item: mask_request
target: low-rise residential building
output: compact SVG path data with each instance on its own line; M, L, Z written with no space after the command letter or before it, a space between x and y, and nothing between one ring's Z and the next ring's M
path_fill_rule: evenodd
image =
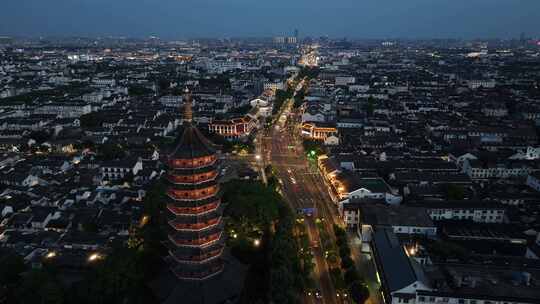
M426 208L427 211L432 220L436 221L451 220L464 220L479 223L504 223L506 219L506 211L507 207L499 202L493 201L465 200L458 201L434 200L432 201L425 201L409 202L408 205Z

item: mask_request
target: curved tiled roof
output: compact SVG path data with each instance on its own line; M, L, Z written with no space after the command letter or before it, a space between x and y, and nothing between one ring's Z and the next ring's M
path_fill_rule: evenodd
M170 153L169 158L180 159L192 159L201 157L210 156L215 154L215 150L212 145L197 128L190 123L187 123L185 127L181 136L178 144L171 154Z

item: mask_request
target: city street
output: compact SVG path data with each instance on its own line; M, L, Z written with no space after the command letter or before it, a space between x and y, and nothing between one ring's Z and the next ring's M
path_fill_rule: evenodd
M316 221L320 221L327 236L331 237L331 242L335 243L333 224L343 226L343 222L339 216L338 211L330 196L328 187L324 182L317 169L316 161L308 159L302 145L299 129L300 122L298 113L293 112L292 106L294 101L291 97L284 105L276 122L270 130L261 130L257 136L256 147L257 164L261 169L268 164L272 165L286 201L296 211L305 215L305 222L312 247L315 265L313 276L319 293L319 297L315 294L305 296L306 303L345 303L342 297L338 297L330 276L329 269L324 250L321 246L321 240ZM360 246L358 238L354 233L349 233L349 240L352 250L352 256L360 272L366 279L370 288L371 296L368 302L372 304L380 303L378 295L378 285L370 256L360 252ZM296 93L303 86L304 80L296 88Z
M296 138L293 131L295 124L291 117L290 110L293 102L292 98L285 104L281 117L288 117L284 119L280 118L274 127L261 139L260 148L264 163L272 164L286 200L294 210L300 211L305 210L315 210L312 216L306 216L305 222L311 243L315 261L314 278L321 297L316 297L316 292L310 296L306 295L307 303L336 303L336 293L332 284L323 250L320 245L319 231L315 223L315 218L333 218L327 212L325 200L329 200L326 193L319 186L306 161L300 140ZM327 221L326 229L333 238L331 223Z

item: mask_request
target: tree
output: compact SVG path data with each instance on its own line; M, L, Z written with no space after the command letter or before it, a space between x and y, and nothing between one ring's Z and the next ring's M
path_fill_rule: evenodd
M29 134L28 137L35 140L37 144L41 144L49 139L51 135L47 131L41 130L37 130L39 131L34 131Z
M366 107L365 109L368 116L372 116L374 112L375 100L372 96L370 96L367 101Z
M61 285L57 279L45 270L32 270L24 276L16 291L16 296L19 303L35 303L60 304L65 303L64 292Z
M360 276L355 268L356 267L351 267L346 270L344 275L345 281L347 284L348 285L352 284L355 280L356 281L360 279Z
M339 248L339 253L341 258L345 257L349 257L351 253L351 251L347 243L343 243Z
M333 227L334 233L337 238L345 238L346 236L346 231L341 227L336 224L333 224Z
M346 286L341 270L338 268L331 268L329 272L330 276L331 277L335 288L338 290L346 288Z
M261 182L241 181L232 181L224 185L224 193L223 200L228 203L227 207L225 211L225 215L229 216L236 222L244 218L250 226L254 225L259 227L260 230L263 230L265 225L269 225L270 223L278 218L279 212L278 207L281 201L278 195L270 188L264 186Z
M98 147L98 154L102 160L113 160L120 159L124 157L125 157L125 153L123 149L119 144L110 143L106 143Z
M242 116L247 114L252 108L250 104L238 107L231 109L232 110L228 113L239 115Z
M369 290L367 286L364 281L359 280L357 280L350 284L350 285L349 289L351 297L355 303L359 304L363 304L369 297Z
M293 92L289 90L285 91L286 90L281 90L277 89L275 93L275 98L272 114L276 114L281 108L281 107L286 100L292 97Z
M94 220L89 220L87 221L86 221L81 224L82 228L83 231L89 233L97 233L99 230L99 228L97 224Z
M341 257L341 267L344 269L348 269L354 266L354 261L349 257L351 256Z
M319 70L317 67L308 67L306 66L301 69L298 74L297 79L301 79L306 77L309 79L313 79L317 77L320 71Z
M14 284L19 282L21 273L25 271L27 267L24 263L24 259L20 256L15 254L8 254L8 255L0 258L0 285Z
M153 90L150 89L142 86L133 85L128 87L128 94L131 96L139 96L150 95L154 93Z
M99 127L102 125L103 121L103 114L98 112L90 112L92 113L85 114L81 116L80 117L80 124L82 128L92 128Z
M299 91L294 97L294 105L292 105L296 108L300 107L304 101L305 94L304 91Z
M459 185L451 184L449 184L445 186L446 190L447 199L452 200L463 200L465 193L463 186Z
M321 141L314 140L308 139L304 139L302 143L305 152L308 153L308 157L315 157L317 156L325 153L323 146Z
M271 288L270 290L273 302L282 304L292 303L296 303L296 295L291 287L293 286L294 279L288 268L284 265L271 269L270 273L271 279Z
M164 79L162 78L157 81L157 82L160 92L163 92L169 89L171 84L169 79Z

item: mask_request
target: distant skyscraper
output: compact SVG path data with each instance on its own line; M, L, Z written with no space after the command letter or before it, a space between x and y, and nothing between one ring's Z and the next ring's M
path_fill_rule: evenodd
M298 29L295 29L294 32L294 36L297 40L298 41L299 36L299 32Z
M279 37L274 37L273 39L274 43L279 44L284 44L286 40L286 38L282 36L277 36Z
M12 43L13 41L14 40L10 37L2 36L0 36L0 45L5 45L3 44L7 45Z
M527 39L525 33L523 32L521 32L520 37L520 42L522 45L526 44Z

